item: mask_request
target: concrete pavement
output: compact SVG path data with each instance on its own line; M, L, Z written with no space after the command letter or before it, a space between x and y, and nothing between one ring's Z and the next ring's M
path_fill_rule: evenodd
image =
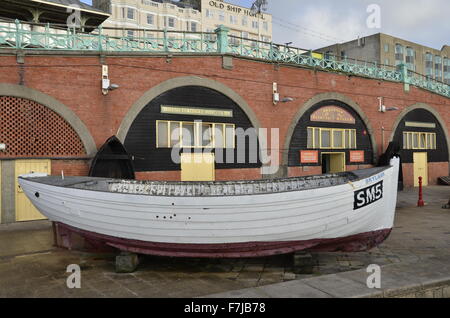
M389 239L379 247L365 253L321 253L313 254L314 265L312 274L298 274L289 255L256 259L224 260L182 259L143 257L137 272L130 274L115 274L114 269L114 255L95 255L58 249L52 246L53 241L50 222L44 221L6 225L0 225L0 297L206 297L385 297L413 297L449 297L447 285L450 278L450 234L450 211L440 208L447 202L450 195L450 186L425 188L425 200L428 204L423 208L417 208L417 190L409 189L399 196L395 227ZM365 284L368 274L366 269L369 264L381 265L382 290L369 290ZM69 264L79 264L81 268L81 289L68 289L65 282L69 275L65 270Z

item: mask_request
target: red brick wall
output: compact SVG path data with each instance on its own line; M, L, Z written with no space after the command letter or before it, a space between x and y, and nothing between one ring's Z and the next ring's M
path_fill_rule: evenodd
M372 165L347 165L346 167L346 171L352 171L360 169L366 169L371 168L374 166Z
M448 175L448 171L449 165L447 161L442 163L428 163L428 185L438 185L438 178ZM409 187L414 186L414 164L403 164L403 170L404 182L405 186Z
M297 177L313 175L318 175L322 174L322 168L321 166L317 167L311 167L307 166L305 167L289 167L288 170L288 176L291 177Z
M245 179L254 180L261 179L260 169L219 169L215 171L217 181L240 180ZM139 180L153 180L176 181L181 181L181 171L157 171L155 172L137 172L135 177Z
M89 129L98 147L109 137L116 134L125 115L133 104L149 89L171 78L193 75L216 80L227 86L243 97L256 114L263 128L280 127L280 142L282 147L291 120L304 103L319 93L333 92L345 95L360 105L363 111L370 119L378 149L378 154L382 153L382 126L386 129L385 143L386 147L395 121L402 110L417 103L424 103L434 108L446 122L447 128L450 128L450 99L412 86L410 92L404 92L402 84L375 80L286 66L277 67L271 64L248 60L234 58L234 70L222 69L222 57L173 57L169 63L165 57L106 57L112 83L120 85L119 89L111 92L106 96L101 95L101 67L98 57L58 56L39 56L26 56L24 65L19 67L14 57L0 57L0 65L3 70L0 74L0 83L8 83L17 84L21 81L27 86L52 96L73 110ZM281 103L274 107L272 100L272 82L277 82L280 94L294 98L295 102ZM383 96L387 107L399 107L399 112L378 113L378 96ZM255 170L241 171L241 178L254 178ZM442 172L435 174L448 175L448 167L441 165ZM291 168L288 174L295 175L299 169ZM309 170L308 174L317 174L317 168Z
M136 175L136 179L139 180L152 180L157 181L155 180L168 181L180 181L181 179L181 171L167 171L159 172L161 171L156 171L154 172L137 172Z
M253 169L224 169L216 170L215 172L217 181L240 180L256 180L261 179L261 169L255 168Z
M60 176L63 170L65 176L87 176L89 173L89 165L87 160L51 160L51 171L52 175L56 176Z

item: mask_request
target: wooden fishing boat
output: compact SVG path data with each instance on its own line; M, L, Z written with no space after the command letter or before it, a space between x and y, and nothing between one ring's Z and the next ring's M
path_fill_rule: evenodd
M164 256L225 258L254 257L291 253L302 250L317 251L364 251L378 245L388 237L393 227L396 203L399 168L399 158L393 158L388 166L320 176L269 180L221 182L177 182L143 181L88 177L60 177L35 174L20 176L19 183L36 208L62 229L77 233L90 241L134 253Z

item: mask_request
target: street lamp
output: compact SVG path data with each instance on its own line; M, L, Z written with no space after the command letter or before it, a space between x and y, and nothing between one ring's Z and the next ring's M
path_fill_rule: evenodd
M252 4L251 11L254 15L256 13L260 13L263 11L267 11L268 0L257 0Z
M258 41L261 41L260 28L260 19L262 11L267 11L268 0L256 0L252 5L251 9L250 10L251 14L257 15L258 17Z

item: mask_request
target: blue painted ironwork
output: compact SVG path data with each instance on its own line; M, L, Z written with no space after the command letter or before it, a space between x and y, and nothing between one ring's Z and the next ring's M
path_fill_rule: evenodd
M229 34L229 29L223 26L216 29L214 33L186 32L177 32L165 30L148 30L157 36L129 36L115 37L107 35L101 27L91 33L85 33L69 29L65 30L53 28L49 25L41 26L33 26L17 22L0 24L0 48L13 48L23 50L60 50L117 52L180 53L209 53L230 54L264 60L277 63L287 63L329 71L338 72L377 79L404 83L406 87L413 85L439 94L450 98L450 85L440 82L410 71L403 65L397 67L379 65L373 62L360 61L326 55L319 53L288 46L238 37Z

